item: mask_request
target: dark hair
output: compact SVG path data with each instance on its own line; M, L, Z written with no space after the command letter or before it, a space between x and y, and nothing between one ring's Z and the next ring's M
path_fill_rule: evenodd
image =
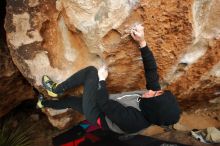
M155 97L149 98L142 98L139 103L139 108L140 106L141 111L146 119L153 124L162 125L168 125L175 124L179 120L181 112L175 96L169 91L163 91L165 92L161 95Z

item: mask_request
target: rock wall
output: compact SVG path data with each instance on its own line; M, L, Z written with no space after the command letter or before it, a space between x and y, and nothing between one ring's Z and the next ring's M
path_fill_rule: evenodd
M7 113L12 109L18 105L24 100L29 99L33 99L34 97L32 88L30 85L21 74L16 67L12 61L6 42L6 37L5 35L6 33L3 26L4 24L4 18L6 13L5 8L6 4L3 0L1 3L0 17L1 15L0 24L0 31L1 35L0 42L0 117L1 117Z
M3 44L1 44L0 47L0 56L1 60L0 65L0 110L0 117L1 117L17 106L23 101L29 99L34 99L34 94L32 88L28 82L25 79L14 65L9 54L7 46Z
M158 64L161 84L163 88L172 90L179 100L188 100L187 104L193 101L207 100L219 95L220 85L220 54L219 50L220 44L220 17L219 0L208 1L192 0L169 0L171 1L160 0L156 1L152 0L108 0L104 1L98 0L97 1L87 0L82 3L80 0L20 0L16 1L12 0L7 0L7 12L5 24L8 46L13 60L18 69L31 85L35 87L40 91L45 93L41 86L41 79L42 75L47 74L56 82L61 82L80 69L90 65L98 67L104 63L109 67L108 87L111 93L141 89L145 89L145 82L143 74L143 68L138 47L130 36L126 35L126 29L135 23L140 23L144 25L145 29L145 37L156 58ZM48 116L51 123L60 128L64 128L75 120L71 113L66 110L62 111L55 111L47 108L45 112ZM58 118L61 113L63 118Z

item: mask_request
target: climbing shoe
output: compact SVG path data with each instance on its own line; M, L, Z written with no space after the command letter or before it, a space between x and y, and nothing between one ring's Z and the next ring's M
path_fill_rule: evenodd
M53 92L54 89L58 84L54 82L46 75L45 74L42 78L42 83L44 87L47 91L49 96L53 97L57 97L59 95L57 93Z
M43 108L44 106L42 104L42 100L43 102L44 98L42 94L39 94L38 97L37 108Z

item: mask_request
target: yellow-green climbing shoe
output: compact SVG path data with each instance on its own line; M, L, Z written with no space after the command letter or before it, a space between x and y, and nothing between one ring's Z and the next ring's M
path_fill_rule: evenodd
M43 108L44 106L42 104L43 99L43 95L41 94L39 94L38 97L37 108Z
M45 74L42 78L42 83L44 87L47 91L49 96L53 97L57 97L59 95L57 93L53 92L53 90L58 84L54 82L46 75Z

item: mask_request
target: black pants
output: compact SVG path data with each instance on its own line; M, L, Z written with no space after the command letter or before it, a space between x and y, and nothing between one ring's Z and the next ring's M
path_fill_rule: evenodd
M55 93L62 93L68 89L76 87L80 85L84 85L83 97L77 97L73 96L67 97L57 100L45 100L41 103L45 106L43 107L48 107L56 109L72 108L78 111L83 114L84 114L86 119L93 124L96 124L96 122L101 113L96 104L95 98L97 93L98 83L99 82L97 69L94 67L90 66L88 67L83 69L79 71L71 76L66 80L57 86L54 90Z

